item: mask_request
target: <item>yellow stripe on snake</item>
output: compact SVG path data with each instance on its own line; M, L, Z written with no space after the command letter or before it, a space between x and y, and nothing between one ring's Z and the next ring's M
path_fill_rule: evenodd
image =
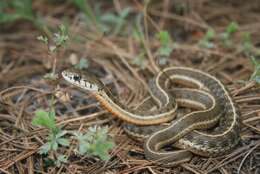
M144 152L147 159L166 166L174 166L184 162L188 162L191 158L193 153L203 156L209 157L221 155L231 150L239 141L239 113L229 93L223 84L215 77L207 73L195 69L184 67L170 67L164 69L152 80L150 93L152 94L148 102L142 106L134 109L124 106L115 98L104 84L97 78L91 74L80 72L72 69L64 70L62 73L63 78L69 83L89 92L93 94L98 101L110 112L115 116L127 123L124 127L128 134L138 139L145 139L144 146ZM176 119L175 119L179 105L182 106L197 109ZM180 149L179 150L167 151L163 150L164 146L172 145ZM150 105L151 100L158 109L144 109L144 106ZM173 87L177 84L184 85L186 88ZM168 122L171 122L166 126L164 125Z

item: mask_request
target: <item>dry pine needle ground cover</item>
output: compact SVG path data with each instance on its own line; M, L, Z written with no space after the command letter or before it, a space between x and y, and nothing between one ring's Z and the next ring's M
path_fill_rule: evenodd
M102 22L93 20L91 25L84 22L84 10L76 7L71 1L53 2L33 1L32 9L40 15L51 30L47 30L36 24L34 19L23 18L9 23L1 23L0 30L0 118L0 173L121 173L152 173L219 173L223 174L236 173L246 174L251 173L260 174L260 98L259 77L249 57L255 56L257 63L260 23L260 3L256 1L219 1L201 0L196 3L189 1L150 1L144 2L116 0L112 1L99 1L101 11L100 15L111 12L120 14L127 6L130 10L126 19L122 17L121 23L117 21L116 25L108 25L116 28L110 28L109 32L98 32L94 24L102 26ZM241 113L241 140L238 146L231 152L226 155L214 158L205 158L194 155L191 161L172 168L157 166L144 158L142 144L129 138L123 130L120 122L99 106L98 102L86 93L68 85L60 78L56 80L48 80L42 77L54 68L58 75L62 69L70 67L79 62L81 57L86 60L85 65L89 71L99 76L104 83L108 85L123 103L133 106L147 95L148 83L149 79L157 74L162 68L170 65L191 67L205 71L216 76L226 85L237 104ZM115 146L110 152L110 157L109 161L103 161L96 157L81 156L74 153L76 142L72 139L69 147L60 147L58 152L66 155L68 161L60 165L50 165L46 159L57 159L55 152L44 156L39 154L39 147L46 142L49 130L35 126L31 123L37 109L48 110L53 99L56 116L56 124L69 131L85 131L92 126L108 126L109 134L115 142ZM36 39L38 35L46 35L50 38L53 30L66 20L69 36L69 40L66 45L53 54L49 53L44 44ZM162 56L157 50L165 45L154 34L164 30L168 32L172 39L170 43L174 45L169 54ZM238 24L238 28L228 32L227 26L234 20ZM137 20L142 32L138 35L131 22ZM243 33L250 33L251 38L244 42ZM93 9L99 5L93 2L88 2ZM4 12L13 12L11 8ZM220 35L226 35L223 41ZM247 44L249 50L245 50L245 44ZM215 33L210 33L212 27Z

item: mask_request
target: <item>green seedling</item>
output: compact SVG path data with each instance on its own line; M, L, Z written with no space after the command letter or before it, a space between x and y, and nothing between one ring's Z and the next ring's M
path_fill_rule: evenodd
M75 65L74 66L75 68L80 70L87 69L89 65L89 63L87 59L83 58L81 58L79 62L80 63L78 63Z
M113 34L115 35L119 34L122 30L123 26L127 23L127 21L126 19L129 14L131 10L131 8L125 8L117 14L113 13L106 13L100 17L100 21L104 23L108 23L110 25L106 27L109 28L107 31L113 30ZM112 26L114 27L111 27ZM112 28L114 29L111 29Z
M59 166L60 168L61 164L68 163L68 158L64 155L59 155L57 158L56 162L55 160L55 164L58 168Z
M108 12L104 13L104 11L100 10L100 4L96 3L94 8L91 7L89 2L85 0L71 0L74 4L74 5L78 7L85 16L87 26L94 26L94 29L96 29L100 32L112 32L112 34L116 35L120 33L121 33L123 27L127 22L126 23L126 18L129 14L131 10L130 8L126 8L122 10L118 13L112 12Z
M109 153L108 153L115 145L113 141L108 137L108 128L104 127L102 128L98 127L94 126L96 127L90 127L86 133L84 134L80 132L75 132L74 134L75 138L78 142L78 149L75 151L81 155L96 156L103 160L109 160L110 158Z
M251 34L247 32L245 33L243 33L242 44L243 51L248 55L251 51L253 47L253 45L251 39Z
M216 31L215 33L214 29L210 28L206 33L203 38L199 41L199 46L201 47L210 49L215 47L215 45L212 41L216 36Z
M60 146L69 146L69 140L63 137L67 134L67 131L63 130L56 126L55 119L55 113L54 111L50 111L48 112L40 109L35 112L35 116L32 121L32 124L35 126L41 126L46 128L49 130L49 134L47 139L47 143L43 144L40 148L39 154L47 154L51 151L57 151L59 145Z
M255 57L251 57L252 64L254 65L254 71L251 76L250 79L251 80L252 80L258 83L259 85L260 83L260 62L258 59L257 61Z
M157 51L159 56L168 57L169 57L173 49L173 48L172 40L170 34L166 31L161 31L156 34L156 38L159 39L160 43L160 46L158 50Z
M52 38L48 39L48 37L44 36L41 35L37 37L38 40L42 42L48 46L48 50L50 53L54 53L58 51L60 49L58 48L64 47L69 38L68 34L68 30L66 26L62 24L63 25L58 26L58 31L57 33L53 33ZM52 43L53 45L50 44Z
M161 31L156 34L156 38L158 39L160 43L160 47L157 49L156 54L158 59L158 63L161 65L166 65L168 61L167 59L168 59L172 52L174 48L174 43L173 45L172 40L170 34L166 31Z
M99 2L95 3L97 8L93 10L93 9L88 1L89 0L71 0L76 7L84 14L86 25L87 26L91 28L96 31L101 32L105 32L109 30L107 26L102 24L101 20L100 22L100 17L102 13L100 11L98 8L99 6ZM96 13L94 12L97 11ZM101 13L98 13L99 12Z
M231 22L227 27L225 31L225 32L220 34L220 37L222 41L224 46L229 48L230 47L234 44L233 43L231 39L232 35L236 32L237 32L239 27L237 23L235 22Z
M32 21L36 20L36 18L32 10L32 4L31 0L4 0L0 2L0 23L6 23L13 22L17 20L22 19ZM8 12L8 8L15 10L12 12Z
M47 32L48 32L46 27L44 25L42 18L39 18L41 17L35 15L32 8L32 1L30 0L1 0L0 3L0 24L3 23L12 23L18 20L25 20L31 22L38 28Z
M57 60L56 53L63 47L65 47L66 43L67 42L69 38L68 34L68 30L66 26L62 24L58 28L58 32L52 34L52 38L48 38L47 36L38 36L37 39L42 42L47 46L48 54L53 60L53 64L52 71L51 73L47 73L44 77L45 79L52 80L57 80L58 78L58 74L55 73L56 69L56 64Z
M144 51L140 51L142 52L132 60L131 63L138 66L142 69L144 69L146 67L147 63L147 61L145 57L145 50L142 50Z

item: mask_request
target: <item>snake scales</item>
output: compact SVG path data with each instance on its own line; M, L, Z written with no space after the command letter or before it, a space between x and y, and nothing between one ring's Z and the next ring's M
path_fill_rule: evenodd
M193 153L203 156L215 156L223 154L232 149L239 141L239 112L229 93L223 84L215 77L207 73L195 69L184 67L170 67L162 70L155 78L151 86L151 99L158 109L146 110L142 107L135 109L129 108L121 104L98 78L90 74L71 69L65 70L62 73L63 78L68 82L84 90L91 92L100 103L110 112L115 116L130 124L125 124L125 130L132 136L140 139L145 138L144 148L144 152L147 159L169 166L173 166L190 160ZM162 124L173 120L176 116L178 106L190 107L197 110L190 113L186 114L170 123L167 127ZM168 145L173 145L180 150L164 151L163 148ZM169 90L173 83L184 85L186 88L175 88Z

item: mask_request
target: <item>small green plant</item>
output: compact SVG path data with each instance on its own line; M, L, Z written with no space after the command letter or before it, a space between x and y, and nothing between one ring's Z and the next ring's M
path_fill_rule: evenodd
M157 49L156 54L158 59L158 63L161 65L165 65L167 64L167 60L172 52L174 48L174 43L173 45L172 40L170 34L169 35L168 31L161 31L156 34L156 38L158 39L160 43L160 47Z
M237 32L237 31L239 27L237 23L236 22L232 22L227 26L226 31L225 33L230 36L231 35L236 32Z
M243 33L242 42L242 47L244 52L248 55L251 51L254 46L253 45L251 39L251 34L247 32L245 33Z
M121 33L123 27L127 22L126 23L126 18L129 14L131 10L131 8L126 8L120 11L119 13L111 12L104 13L104 11L100 9L100 5L99 3L95 3L95 7L93 8L88 1L84 0L72 0L75 6L79 8L83 13L85 18L86 25L91 27L93 26L95 27L91 29L95 29L100 32L109 32L115 35Z
M50 45L49 39L45 36L41 36L43 35L37 37L38 40L43 42L44 44L48 45L48 49L50 52L54 52L58 51L58 49L65 45L66 42L69 38L68 34L68 30L65 26L65 24L64 26L63 24L58 27L58 32L53 34L53 38L52 39L53 45Z
M199 42L199 46L205 48L212 49L210 48L215 48L215 44L213 43L213 39L220 39L222 41L222 45L227 48L229 48L233 46L232 37L235 32L237 32L239 27L237 23L235 22L231 22L226 28L224 32L219 34L215 34L217 33L212 28L208 29L208 30L204 36Z
M55 164L58 168L59 166L60 168L61 164L68 163L68 158L64 155L59 155L57 158L56 162L55 160Z
M81 155L97 156L98 157L103 160L108 160L110 157L108 151L114 147L115 146L114 142L110 139L108 137L108 128L106 127L101 128L96 126L94 127L90 127L86 133L87 134L83 134L80 132L75 132L74 135L79 145L77 150L75 151Z
M32 22L36 27L40 29L47 30L44 25L43 20L38 16L36 16L32 9L32 1L30 0L1 0L0 3L0 24L3 23L10 23L14 22L18 20L26 20Z
M47 138L47 142L40 147L39 154L48 154L55 153L55 160L49 159L50 162L54 162L55 165L59 167L63 163L67 163L67 157L57 152L59 147L63 146L64 147L69 147L70 143L69 139L65 138L65 135L72 133L75 138L78 142L78 146L76 152L81 155L96 156L103 160L108 160L110 157L108 151L112 149L116 145L108 136L108 128L106 127L101 128L96 126L89 128L86 134L83 134L79 132L69 132L58 127L55 122L55 111L50 111L48 112L40 109L35 112L35 116L32 121L32 124L36 126L41 126L46 128L49 130L49 134Z
M231 22L227 27L225 31L225 32L220 34L220 37L222 41L224 46L229 48L230 47L234 44L233 43L231 39L231 37L236 31L237 33L237 31L239 27L237 23L235 22Z
M32 10L32 4L31 0L4 0L0 2L0 23L4 23L13 22L17 20L22 19L26 20L33 21L36 19ZM11 11L6 9L13 9L14 10L12 13L7 11Z
M144 50L132 60L131 63L138 66L142 69L144 69L146 67L147 63L147 61L145 57L145 51Z
M74 66L75 68L80 70L88 68L89 64L88 60L84 58L81 58L79 62L80 63L78 63L75 65Z
M199 42L199 46L201 47L210 49L215 47L214 43L212 41L216 36L216 31L215 33L214 29L211 28L209 29L208 30L204 36Z
M132 34L134 39L138 42L144 43L143 42L143 41L145 38L143 31L142 25L141 22L141 18L144 17L140 14L138 15L137 15L136 19L136 23L133 29L133 33Z
M250 80L252 80L258 83L259 85L260 83L260 61L257 61L255 57L252 56L251 59L252 63L254 66L254 71L250 78Z
M53 60L53 63L52 72L45 75L44 78L47 79L54 80L58 79L58 75L55 73L56 69L56 65L57 59L56 55L59 50L63 47L64 47L69 38L68 34L68 30L66 26L65 28L65 25L61 25L58 27L58 31L57 33L53 33L51 40L47 37L42 35L37 37L38 40L42 42L47 46L48 54Z
M98 31L102 31L102 26L99 26L99 24L96 16L90 5L91 4L87 1L89 0L71 0L74 5L82 11L85 16L87 25L91 26L95 26L98 30Z
M32 121L32 124L36 126L41 126L46 128L49 129L49 134L47 143L46 143L40 147L40 149L39 153L42 154L46 154L51 151L57 151L59 145L64 146L69 146L69 140L63 137L67 134L67 131L63 130L56 126L55 119L55 113L54 111L50 111L48 112L40 109L35 112L35 116Z
M105 13L105 14L100 16L100 20L101 22L110 24L111 25L106 25L107 27L107 32L113 30L113 34L115 35L119 34L122 30L123 27L127 22L126 18L129 14L131 10L131 8L125 8L117 14L109 12L110 13Z
M158 38L160 42L160 46L158 50L156 51L158 51L158 55L160 56L169 57L173 49L172 39L171 38L170 34L166 31L161 31L156 34L157 40Z

